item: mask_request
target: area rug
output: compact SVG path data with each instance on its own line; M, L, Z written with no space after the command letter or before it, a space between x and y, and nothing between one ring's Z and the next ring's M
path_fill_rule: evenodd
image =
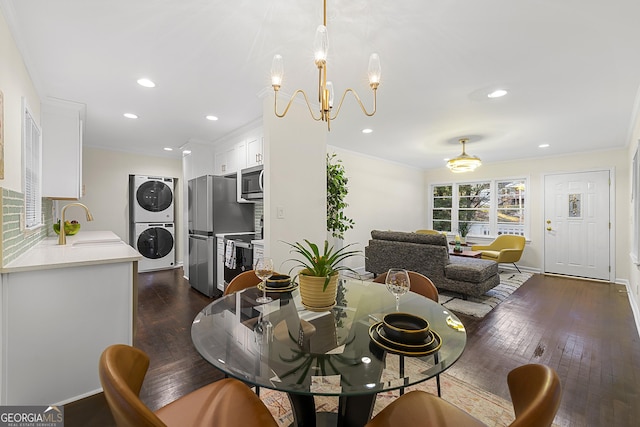
M441 374L441 384L442 398L469 413L489 426L508 426L515 418L511 402L494 395L446 374ZM294 422L289 401L285 393L263 388L260 391L260 396L280 426L289 426ZM334 397L316 396L316 412L337 412L338 398ZM375 415L400 395L397 391L378 394L373 413ZM415 390L423 390L437 395L435 379L432 379L408 388L404 391Z
M450 293L444 291L439 294L439 303L456 313L459 313L479 318L483 317L499 304L505 300L528 279L533 275L530 273L500 272L500 284L483 295L478 297L469 297L464 301L459 295Z

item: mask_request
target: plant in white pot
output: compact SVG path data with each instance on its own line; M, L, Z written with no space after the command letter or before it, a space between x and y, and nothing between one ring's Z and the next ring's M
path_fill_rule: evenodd
M305 244L283 242L291 247L290 253L297 253L301 257L288 259L297 263L290 269L289 274L296 268L302 268L295 277L298 277L303 306L311 310L326 310L335 306L339 271L349 271L358 274L355 270L340 263L350 257L362 255L362 251L349 249L354 243L335 250L325 239L322 253L318 245L305 239Z

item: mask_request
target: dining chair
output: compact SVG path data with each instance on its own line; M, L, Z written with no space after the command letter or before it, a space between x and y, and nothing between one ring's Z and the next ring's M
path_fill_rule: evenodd
M244 289L252 287L257 286L261 281L256 275L254 270L247 270L234 277L223 292L223 295L227 296L226 295L237 292Z
M505 235L507 234L499 236L492 242L488 245L473 245L471 248L472 251L482 251L481 259L493 260L498 263L512 263L520 273L521 272L515 263L520 260L525 247L526 240L524 236L512 235Z
M140 399L139 395L149 364L149 357L141 350L127 345L118 344L107 347L102 353L99 363L99 375L106 399L118 427L153 427L178 426L182 427L219 426L269 426L276 427L277 423L265 405L245 384L235 379L222 379L194 391L155 411L151 411Z
M516 419L508 426L513 427L546 427L551 426L560 404L561 398L561 386L557 373L551 368L545 365L537 364L527 364L514 369L506 376ZM429 393L422 391L412 391L401 396L379 412L365 427L412 427L421 425L437 427L487 427L484 423L450 403Z
M417 293L437 303L439 302L438 291L436 287L430 279L419 273L411 271L408 271L410 284L410 291ZM385 283L387 273L382 273L376 277L373 281L377 283ZM441 397L441 386L439 373L436 376L437 393ZM404 393L404 389L401 389L401 394Z
M419 273L411 271L408 271L410 283L410 290L436 302L438 302L438 290L431 280L427 277ZM387 273L382 273L376 277L373 281L377 283L385 283Z

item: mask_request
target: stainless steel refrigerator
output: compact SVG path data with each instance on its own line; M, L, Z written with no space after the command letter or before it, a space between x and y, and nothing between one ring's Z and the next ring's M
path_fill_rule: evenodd
M217 290L215 280L217 273L216 268L216 234L243 232L254 232L254 204L241 204L237 202L236 191L236 178L206 175L188 181L188 198L189 260L189 281L192 287L211 298Z

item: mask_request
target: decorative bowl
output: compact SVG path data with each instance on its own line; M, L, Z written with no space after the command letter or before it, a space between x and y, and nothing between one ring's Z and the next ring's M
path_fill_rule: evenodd
M389 313L384 316L383 321L383 329L386 337L398 343L413 343L417 344L424 343L429 336L430 329L428 321L424 318L407 313Z
M266 280L267 287L272 288L283 288L289 286L291 282L291 278L289 275L279 274L275 274Z
M73 235L77 234L81 227L81 224L77 222L73 223L66 221L64 226L65 234L70 236ZM56 234L60 234L60 222L58 221L59 222L53 224L53 229Z

